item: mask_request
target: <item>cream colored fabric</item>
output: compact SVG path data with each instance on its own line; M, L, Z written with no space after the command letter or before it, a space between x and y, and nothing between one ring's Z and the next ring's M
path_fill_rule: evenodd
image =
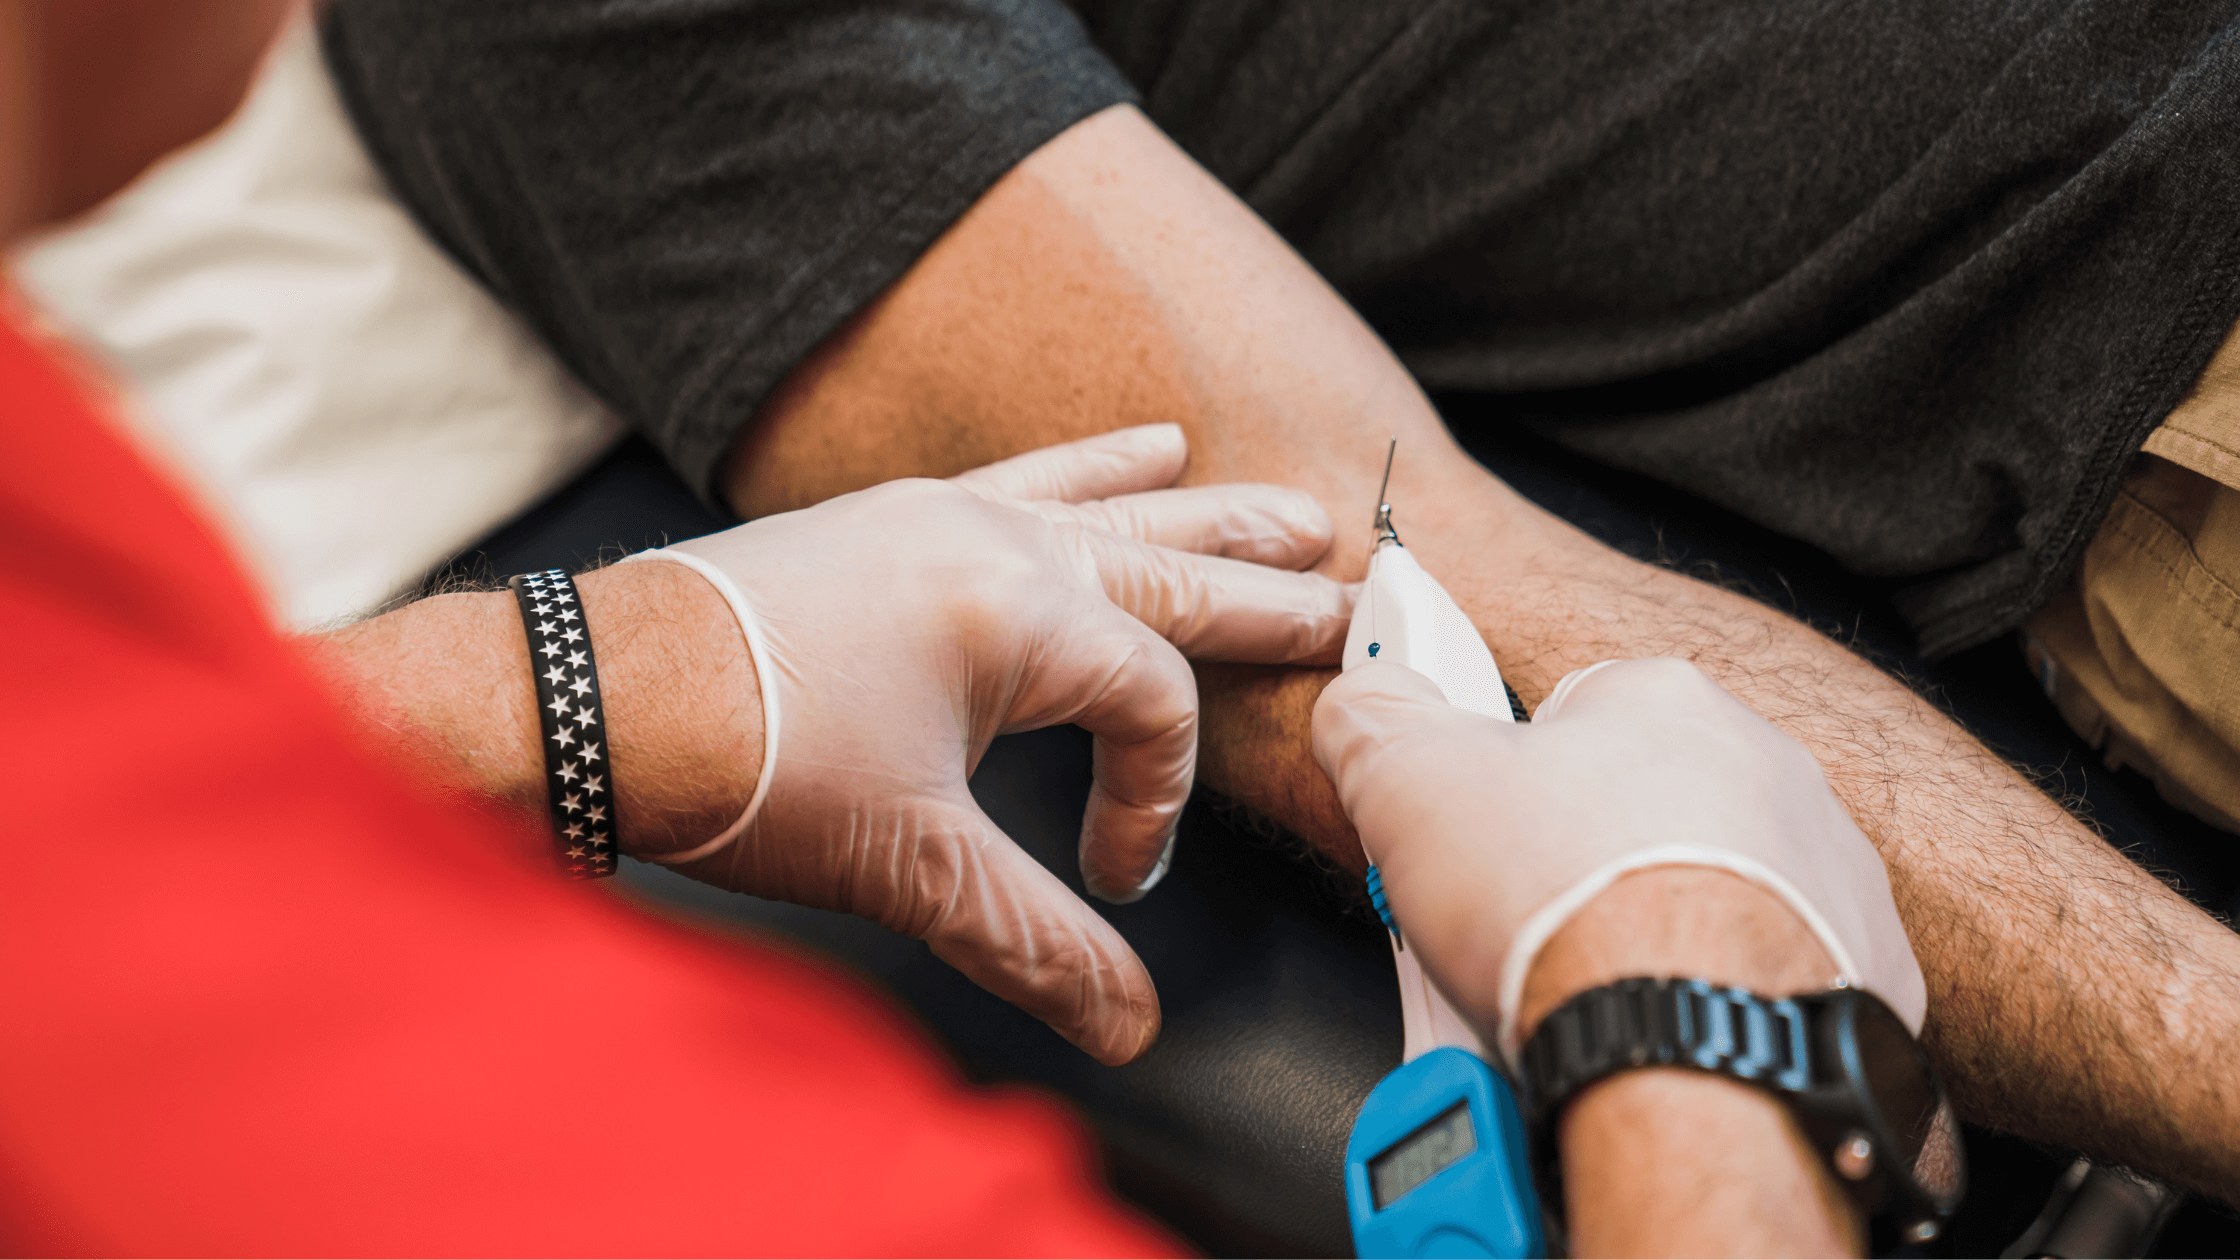
M277 48L243 110L220 131L163 163L91 216L32 243L11 260L20 289L138 395L137 420L183 458L223 517L237 525L290 620L309 627L362 613L406 590L432 568L561 484L617 440L621 427L566 376L531 336L429 242L389 194L348 124L308 26L298 26Z

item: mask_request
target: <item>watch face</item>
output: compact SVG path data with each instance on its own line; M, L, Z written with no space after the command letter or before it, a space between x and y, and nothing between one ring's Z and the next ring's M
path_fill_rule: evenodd
M1846 1003L1851 1036L1872 1108L1880 1113L1898 1145L1902 1164L1913 1170L1916 1182L1930 1195L1948 1206L1959 1194L1962 1176L1956 1124L1937 1087L1926 1057L1895 1013L1879 1000L1856 1000Z

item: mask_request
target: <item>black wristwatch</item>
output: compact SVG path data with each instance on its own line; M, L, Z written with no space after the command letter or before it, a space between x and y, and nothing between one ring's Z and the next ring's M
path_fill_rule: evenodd
M1536 1179L1544 1204L1559 1224L1563 1201L1554 1130L1565 1105L1589 1084L1618 1071L1652 1065L1683 1067L1722 1075L1765 1088L1791 1108L1804 1132L1869 1221L1876 1255L1901 1242L1924 1243L1939 1235L1964 1191L1965 1174L1957 1127L1927 1058L1898 1016L1880 999L1862 989L1844 988L1776 1000L1698 980L1630 979L1577 994L1545 1019L1522 1050L1522 1101Z

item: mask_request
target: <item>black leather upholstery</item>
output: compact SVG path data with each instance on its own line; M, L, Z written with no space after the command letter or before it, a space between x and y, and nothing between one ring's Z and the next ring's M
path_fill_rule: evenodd
M1173 872L1152 897L1130 907L1099 907L1144 957L1163 999L1166 1032L1149 1056L1123 1069L1104 1069L935 960L925 948L857 919L721 893L654 867L626 863L627 887L661 913L714 918L780 934L838 957L907 1004L977 1078L1039 1084L1071 1100L1100 1134L1119 1190L1206 1250L1218 1254L1350 1255L1340 1173L1345 1138L1364 1095L1399 1060L1399 1010L1383 933L1326 877L1195 805L1186 818ZM2184 878L2190 894L2218 911L2240 910L2240 850L2227 838L2166 807L2134 777L2110 775L2063 727L2028 679L2012 644L1995 644L1933 666L1911 658L1881 589L1836 571L1824 557L1663 488L1588 465L1455 399L1447 411L1472 452L1524 493L1616 547L1692 567L1711 561L1784 607L1849 634L1938 686L1955 712L2021 763L2054 769L2063 787L2082 796L2113 841ZM464 566L504 574L588 560L722 527L644 445L633 442L467 557ZM972 784L999 825L1078 891L1073 851L1088 780L1087 739L1063 728L998 740ZM1977 1190L1939 1252L1993 1255L2028 1222L2068 1160L2007 1139L1971 1132Z

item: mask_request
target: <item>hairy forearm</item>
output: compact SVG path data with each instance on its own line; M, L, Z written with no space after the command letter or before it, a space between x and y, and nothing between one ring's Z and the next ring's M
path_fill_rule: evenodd
M1359 319L1279 239L1131 110L1113 110L1073 129L1016 169L891 290L795 373L746 430L726 474L733 506L754 516L900 475L940 474L1065 438L1134 423L1173 419L1189 430L1192 482L1264 479L1316 493L1341 529L1323 570L1348 578L1361 571L1384 440L1401 439L1392 492L1408 544L1472 615L1522 698L1535 705L1565 672L1613 656L1684 656L1808 745L1889 864L1894 892L1930 984L1930 1042L1964 1113L2018 1132L2093 1149L2240 1198L2240 1097L2219 1052L2240 1025L2240 941L2125 860L1912 692L1833 642L1752 601L1619 556L1525 502L1461 453L1404 371ZM1308 714L1327 673L1230 668L1205 669L1201 779L1289 827L1354 870L1363 858L1307 748Z
M1911 690L1825 638L1754 602L1607 554L1595 562L1573 555L1554 576L1521 576L1491 599L1466 600L1499 651L1537 645L1532 674L1517 685L1537 691L1563 672L1613 655L1685 655L1813 750L1835 789L1885 858L1895 899L1930 988L1927 1040L1964 1115L2011 1131L2116 1157L2229 1198L2240 1192L2240 1082L2221 1056L2240 1023L2240 940L2116 852Z
M1864 1254L1855 1218L1780 1102L1748 1086L1679 1069L1653 1069L1619 1074L1587 1089L1567 1112L1560 1137L1573 1256L1831 1256Z
M614 780L618 833L626 852L655 853L686 849L723 830L750 798L760 758L761 714L752 662L721 598L696 573L672 564L637 564L583 574L577 582L597 664ZM370 740L405 762L417 779L458 793L531 828L548 827L544 762L528 644L515 598L509 591L440 595L311 639L310 646Z
M1690 658L1725 687L1806 744L1887 863L1892 891L1930 988L1927 1040L1963 1114L1979 1122L2148 1168L2230 1200L2240 1195L2240 1079L2223 1056L2240 1026L2240 939L2118 853L1914 692L1839 645L1759 603L1616 555L1558 526L1513 549L1533 559L1500 571L1482 562L1451 570L1458 599L1472 613L1521 694L1533 704L1566 672L1612 657L1668 655ZM1291 721L1304 725L1312 701L1299 696Z

